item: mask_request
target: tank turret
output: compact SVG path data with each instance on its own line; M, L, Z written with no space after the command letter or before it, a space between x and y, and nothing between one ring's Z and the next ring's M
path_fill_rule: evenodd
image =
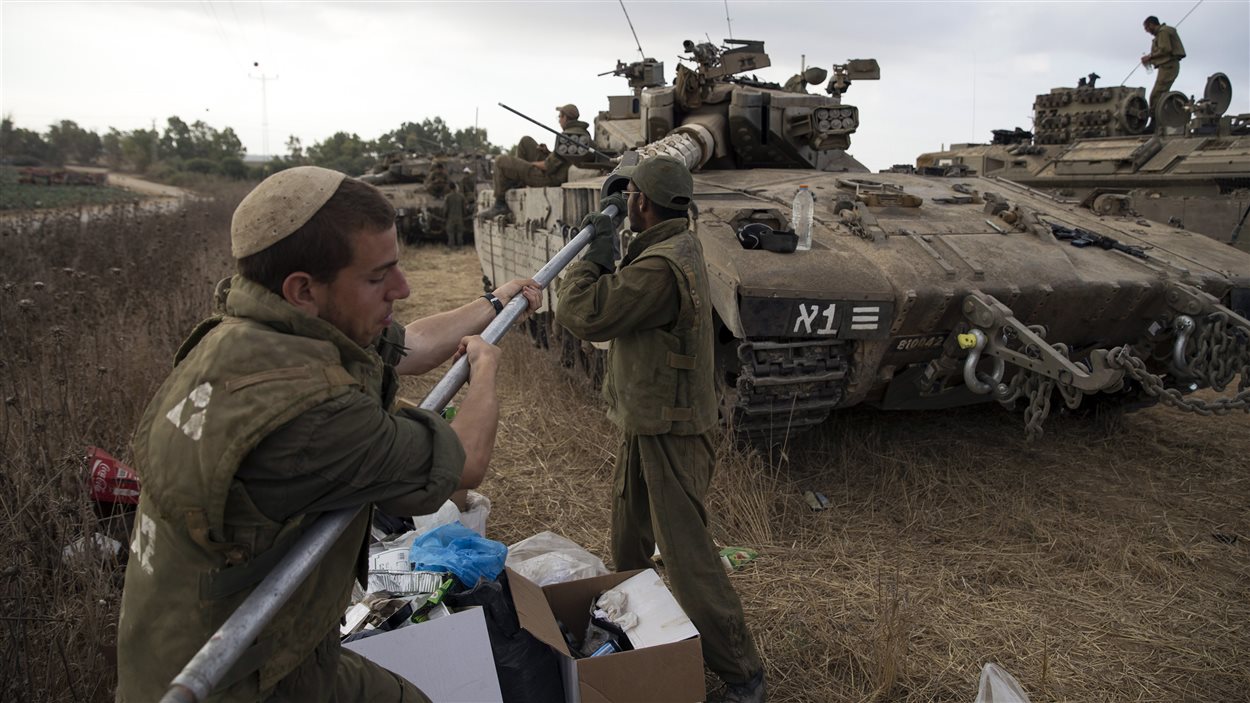
M1250 204L1250 115L1227 115L1232 95L1231 82L1223 72L1208 76L1201 100L1177 91L1162 95L1156 118L1157 130L1148 133L1149 110L1144 87L1098 87L1096 72L1079 79L1077 87L1060 87L1035 97L1032 135L1024 130L994 130L992 144L954 144L949 150L919 155L915 167L922 172L960 172L1007 179L1059 197L1086 203L1103 214L1132 213L1157 222L1178 225L1250 252L1250 233L1243 233Z
M455 183L469 207L465 210L471 213L479 186L489 183L491 174L489 161L482 154L462 153L431 153L398 149L384 154L368 173L357 177L363 181L375 185L397 210L396 227L402 238L409 243L425 240L446 241L446 218L443 202L450 189L449 184Z
M1207 413L1212 407L1185 395L1201 387L1238 389L1214 411L1250 408L1250 255L1173 226L1148 222L1110 193L1101 200L1064 199L1010 181L973 175L964 168L940 168L930 177L906 168L875 175L846 152L859 123L858 109L843 100L855 81L879 79L880 67L870 58L831 66L821 94L806 93L805 79L781 85L757 73L771 64L762 42L737 39L722 46L687 41L671 86L633 69L618 72L631 81L632 95L609 98L609 109L595 117L594 145L604 155L595 163L571 167L569 181L555 188L514 188L506 194L507 215L476 218L479 261L488 282L530 275L575 235L584 215L598 211L600 197L626 185L613 168L668 153L693 172L695 195L689 219L706 256L716 339L715 367L725 423L741 435L776 441L862 403L886 409L932 410L988 401L1025 411L1026 431L1036 437L1050 408L1102 402L1131 407L1158 400ZM553 322L551 297L530 323L535 341L556 351L562 364L596 378L603 370L602 348L576 339ZM1090 76L1081 87L1065 93L1106 129L1127 113L1118 107L1138 92L1103 91ZM801 187L815 196L810 249L795 251L791 208ZM1003 132L998 149L1028 159L1044 148L1021 131Z
M681 57L695 65L694 69L680 63L673 86L654 86L641 91L638 117L638 143L646 146L646 154L669 153L685 160L692 170L707 168L812 168L820 170L849 170L844 152L859 123L858 108L841 101L852 80L877 80L880 74L876 60L856 60L834 67L825 95L786 92L778 85L741 75L771 65L762 41L726 39L727 48L687 40L684 47L690 56ZM600 116L595 125L620 118L612 114Z

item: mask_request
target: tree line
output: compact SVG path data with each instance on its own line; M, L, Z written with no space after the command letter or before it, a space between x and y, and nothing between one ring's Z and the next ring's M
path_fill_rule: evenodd
M160 180L176 179L179 173L208 174L234 179L259 179L282 169L300 165L317 165L355 175L363 174L383 155L400 149L425 154L470 151L499 154L500 149L489 142L486 130L472 127L452 130L439 116L417 122L406 122L373 140L364 140L355 133L340 131L307 147L293 134L286 142L287 153L264 163L245 164L246 149L232 128L217 129L200 120L188 124L176 115L168 118L163 130L153 129L118 130L110 127L103 135L83 128L71 120L62 120L49 126L44 133L15 126L7 115L0 124L0 163L21 166L95 165L152 176Z

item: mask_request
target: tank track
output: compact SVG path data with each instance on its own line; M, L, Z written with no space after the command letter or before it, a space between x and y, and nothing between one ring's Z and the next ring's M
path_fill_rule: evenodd
M784 437L820 424L845 397L851 348L847 342L832 340L794 341L743 340L737 347L738 370L733 388L724 388L722 414L739 437L752 440Z

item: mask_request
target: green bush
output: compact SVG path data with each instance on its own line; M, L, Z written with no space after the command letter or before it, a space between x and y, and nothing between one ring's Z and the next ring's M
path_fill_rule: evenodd
M182 169L193 173L206 174L217 174L221 172L217 162L211 159L198 157L189 159L184 164Z
M235 180L246 180L249 176L249 170L246 164L240 159L236 157L227 157L220 160L218 164L218 170L222 175Z

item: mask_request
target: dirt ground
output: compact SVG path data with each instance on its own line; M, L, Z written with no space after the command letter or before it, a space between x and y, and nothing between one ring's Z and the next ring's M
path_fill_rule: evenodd
M839 414L770 456L723 445L709 505L713 534L721 544L752 547L762 556L732 576L766 663L771 701L973 701L982 665L994 661L1016 677L1034 701L1250 701L1250 416L1200 417L1157 406L1128 415L1052 416L1041 441L1025 442L1022 418L993 406L937 413L884 413L865 408ZM500 378L503 422L485 491L493 503L487 535L508 544L548 528L573 539L607 560L610 487L616 440L594 388L558 369L554 358L514 331L503 343L505 359ZM405 251L403 262L415 293L398 308L398 319L455 307L482 293L474 252L428 246ZM828 509L813 512L801 495L810 488L829 497ZM438 378L433 373L404 389L416 401Z

